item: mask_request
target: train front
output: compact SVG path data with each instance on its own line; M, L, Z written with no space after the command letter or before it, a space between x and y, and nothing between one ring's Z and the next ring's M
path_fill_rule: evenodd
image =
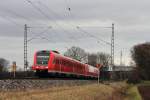
M44 51L39 51L35 53L34 58L34 62L32 68L32 70L36 71L37 73L44 72L48 72L48 67L50 56L50 51L42 50Z

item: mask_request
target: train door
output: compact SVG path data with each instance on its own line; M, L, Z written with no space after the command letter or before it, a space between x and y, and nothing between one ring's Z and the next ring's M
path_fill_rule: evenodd
M54 70L57 71L61 70L60 69L60 62L59 57L56 57L55 60L55 66Z
M63 59L59 58L59 72L61 72L62 68L62 60Z

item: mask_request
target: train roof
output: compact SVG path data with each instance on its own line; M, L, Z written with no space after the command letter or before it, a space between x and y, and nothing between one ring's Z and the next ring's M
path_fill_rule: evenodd
M60 54L58 51L54 50L40 50L36 52L48 52L46 53L50 52L53 52L59 54Z
M83 63L75 59L62 55L59 53L52 51L51 52L55 53L55 54L60 56L66 59L67 59L78 62L84 64L86 63ZM87 63L87 65L88 65L88 64Z

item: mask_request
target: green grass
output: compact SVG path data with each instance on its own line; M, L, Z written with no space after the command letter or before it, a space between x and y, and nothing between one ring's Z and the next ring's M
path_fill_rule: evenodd
M150 81L142 81L140 85L150 85Z
M126 96L125 100L142 100L141 96L136 85L129 85L129 86L126 92L127 92L127 98Z

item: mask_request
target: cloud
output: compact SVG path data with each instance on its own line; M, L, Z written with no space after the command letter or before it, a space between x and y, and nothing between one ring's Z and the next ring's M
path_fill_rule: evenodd
M104 43L93 38L88 34L81 31L77 29L77 25L83 28L82 29L95 36L106 41L110 41L111 33L111 29L103 29L98 26L111 26L112 22L115 23L115 49L116 57L119 58L119 53L118 53L121 49L126 48L127 50L124 55L129 55L130 48L134 45L138 43L149 41L150 33L149 35L150 30L149 28L150 24L149 19L150 21L150 15L149 11L150 7L149 5L150 1L146 0L139 1L135 0L102 0L45 0L31 0L36 7L34 7L29 3L25 0L3 0L0 5L0 27L1 45L2 45L0 54L4 57L10 59L14 59L20 62L20 66L23 62L19 60L23 57L23 45L24 27L24 23L33 28L28 28L28 39L35 38L29 44L31 47L28 52L32 51L29 55L33 55L33 50L34 49L42 49L46 48L53 49L59 48L60 51L64 53L65 47L69 47L73 45L79 46L89 52L104 51L109 52L111 48ZM36 37L39 33L47 29L50 25L52 28L48 30L44 33L38 37ZM37 27L44 27L46 28L34 28ZM16 47L20 47L20 49L14 48ZM129 56L125 57L129 60ZM14 55L11 57L8 55Z

